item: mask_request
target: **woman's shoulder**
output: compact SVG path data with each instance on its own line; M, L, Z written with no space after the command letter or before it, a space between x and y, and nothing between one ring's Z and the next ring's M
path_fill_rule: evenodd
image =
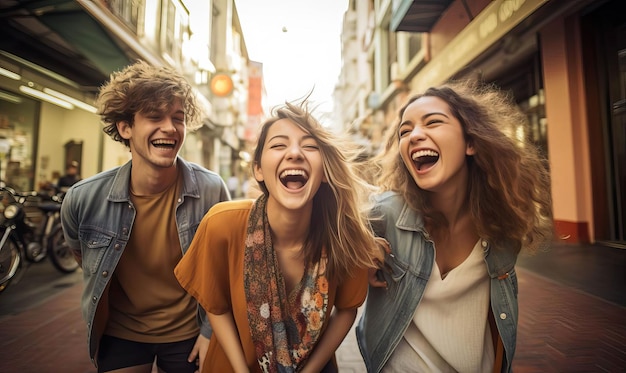
M217 203L212 207L209 210L207 214L208 216L212 216L220 214L237 213L245 212L249 212L253 204L254 200L250 199L241 199L239 200L224 201Z
M374 205L373 206L373 211L379 213L386 215L396 215L400 213L400 212L406 204L403 196L395 191L388 191L378 194L374 195L373 198Z
M370 223L375 232L379 235L384 236L388 228L393 226L402 227L403 229L415 231L423 230L423 217L421 213L412 208L406 201L403 195L393 191L387 191L374 196L374 204L369 215Z
M229 239L241 235L246 229L248 219L252 206L253 200L237 200L233 201L226 201L218 203L212 206L201 221L199 231L210 235L201 237L205 239L218 240Z

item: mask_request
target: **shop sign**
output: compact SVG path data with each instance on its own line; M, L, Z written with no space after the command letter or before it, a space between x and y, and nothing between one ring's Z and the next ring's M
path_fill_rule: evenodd
M443 82L467 65L540 7L550 0L497 0L492 2L449 43L446 47L418 72L413 82L414 89L421 91L429 87Z

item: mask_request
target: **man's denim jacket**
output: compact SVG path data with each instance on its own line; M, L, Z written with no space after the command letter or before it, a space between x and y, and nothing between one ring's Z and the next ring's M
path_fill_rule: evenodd
M364 310L356 329L357 339L368 372L380 372L405 333L412 319L422 297L434 263L435 255L434 248L425 231L422 217L405 203L403 197L393 192L386 192L376 197L376 202L372 215L372 225L377 235L386 238L392 248L392 255L386 255L385 261L387 289L370 287ZM518 251L513 247L493 247L483 240L485 261L491 281L491 305L498 331L505 349L502 372L510 372L516 344L516 335L518 315L517 289L517 279L514 267Z
M132 160L124 165L101 173L79 182L69 189L62 204L61 216L64 233L68 244L82 256L82 266L84 281L84 287L81 303L83 317L87 323L89 352L93 363L106 318L106 312L100 304L102 299L107 297L105 290L130 237L136 212L130 200L130 177ZM176 221L181 248L184 254L191 242L198 226L205 213L216 203L230 199L225 184L219 175L206 169L178 158L177 165L181 170L183 182L176 209ZM201 319L201 335L211 338L212 330L203 311L199 308L199 319Z

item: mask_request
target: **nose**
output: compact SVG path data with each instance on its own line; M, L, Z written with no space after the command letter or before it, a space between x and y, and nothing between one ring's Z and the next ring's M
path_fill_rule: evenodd
M414 142L425 139L426 137L425 133L422 127L418 125L416 125L412 130L410 134L409 138L411 142Z
M302 150L299 144L294 144L289 147L286 155L287 159L294 160L296 160L303 159Z
M176 132L176 128L172 119L173 118L165 117L160 126L161 131L168 133L174 133Z

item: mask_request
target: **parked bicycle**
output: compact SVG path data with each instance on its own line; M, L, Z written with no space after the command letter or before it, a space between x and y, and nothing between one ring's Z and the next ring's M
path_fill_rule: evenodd
M47 196L34 192L19 192L8 186L0 185L0 292L2 292L16 276L25 262L37 263L49 256L54 266L63 273L72 273L78 268L78 264L65 240L60 222L60 209L62 201L62 195Z

